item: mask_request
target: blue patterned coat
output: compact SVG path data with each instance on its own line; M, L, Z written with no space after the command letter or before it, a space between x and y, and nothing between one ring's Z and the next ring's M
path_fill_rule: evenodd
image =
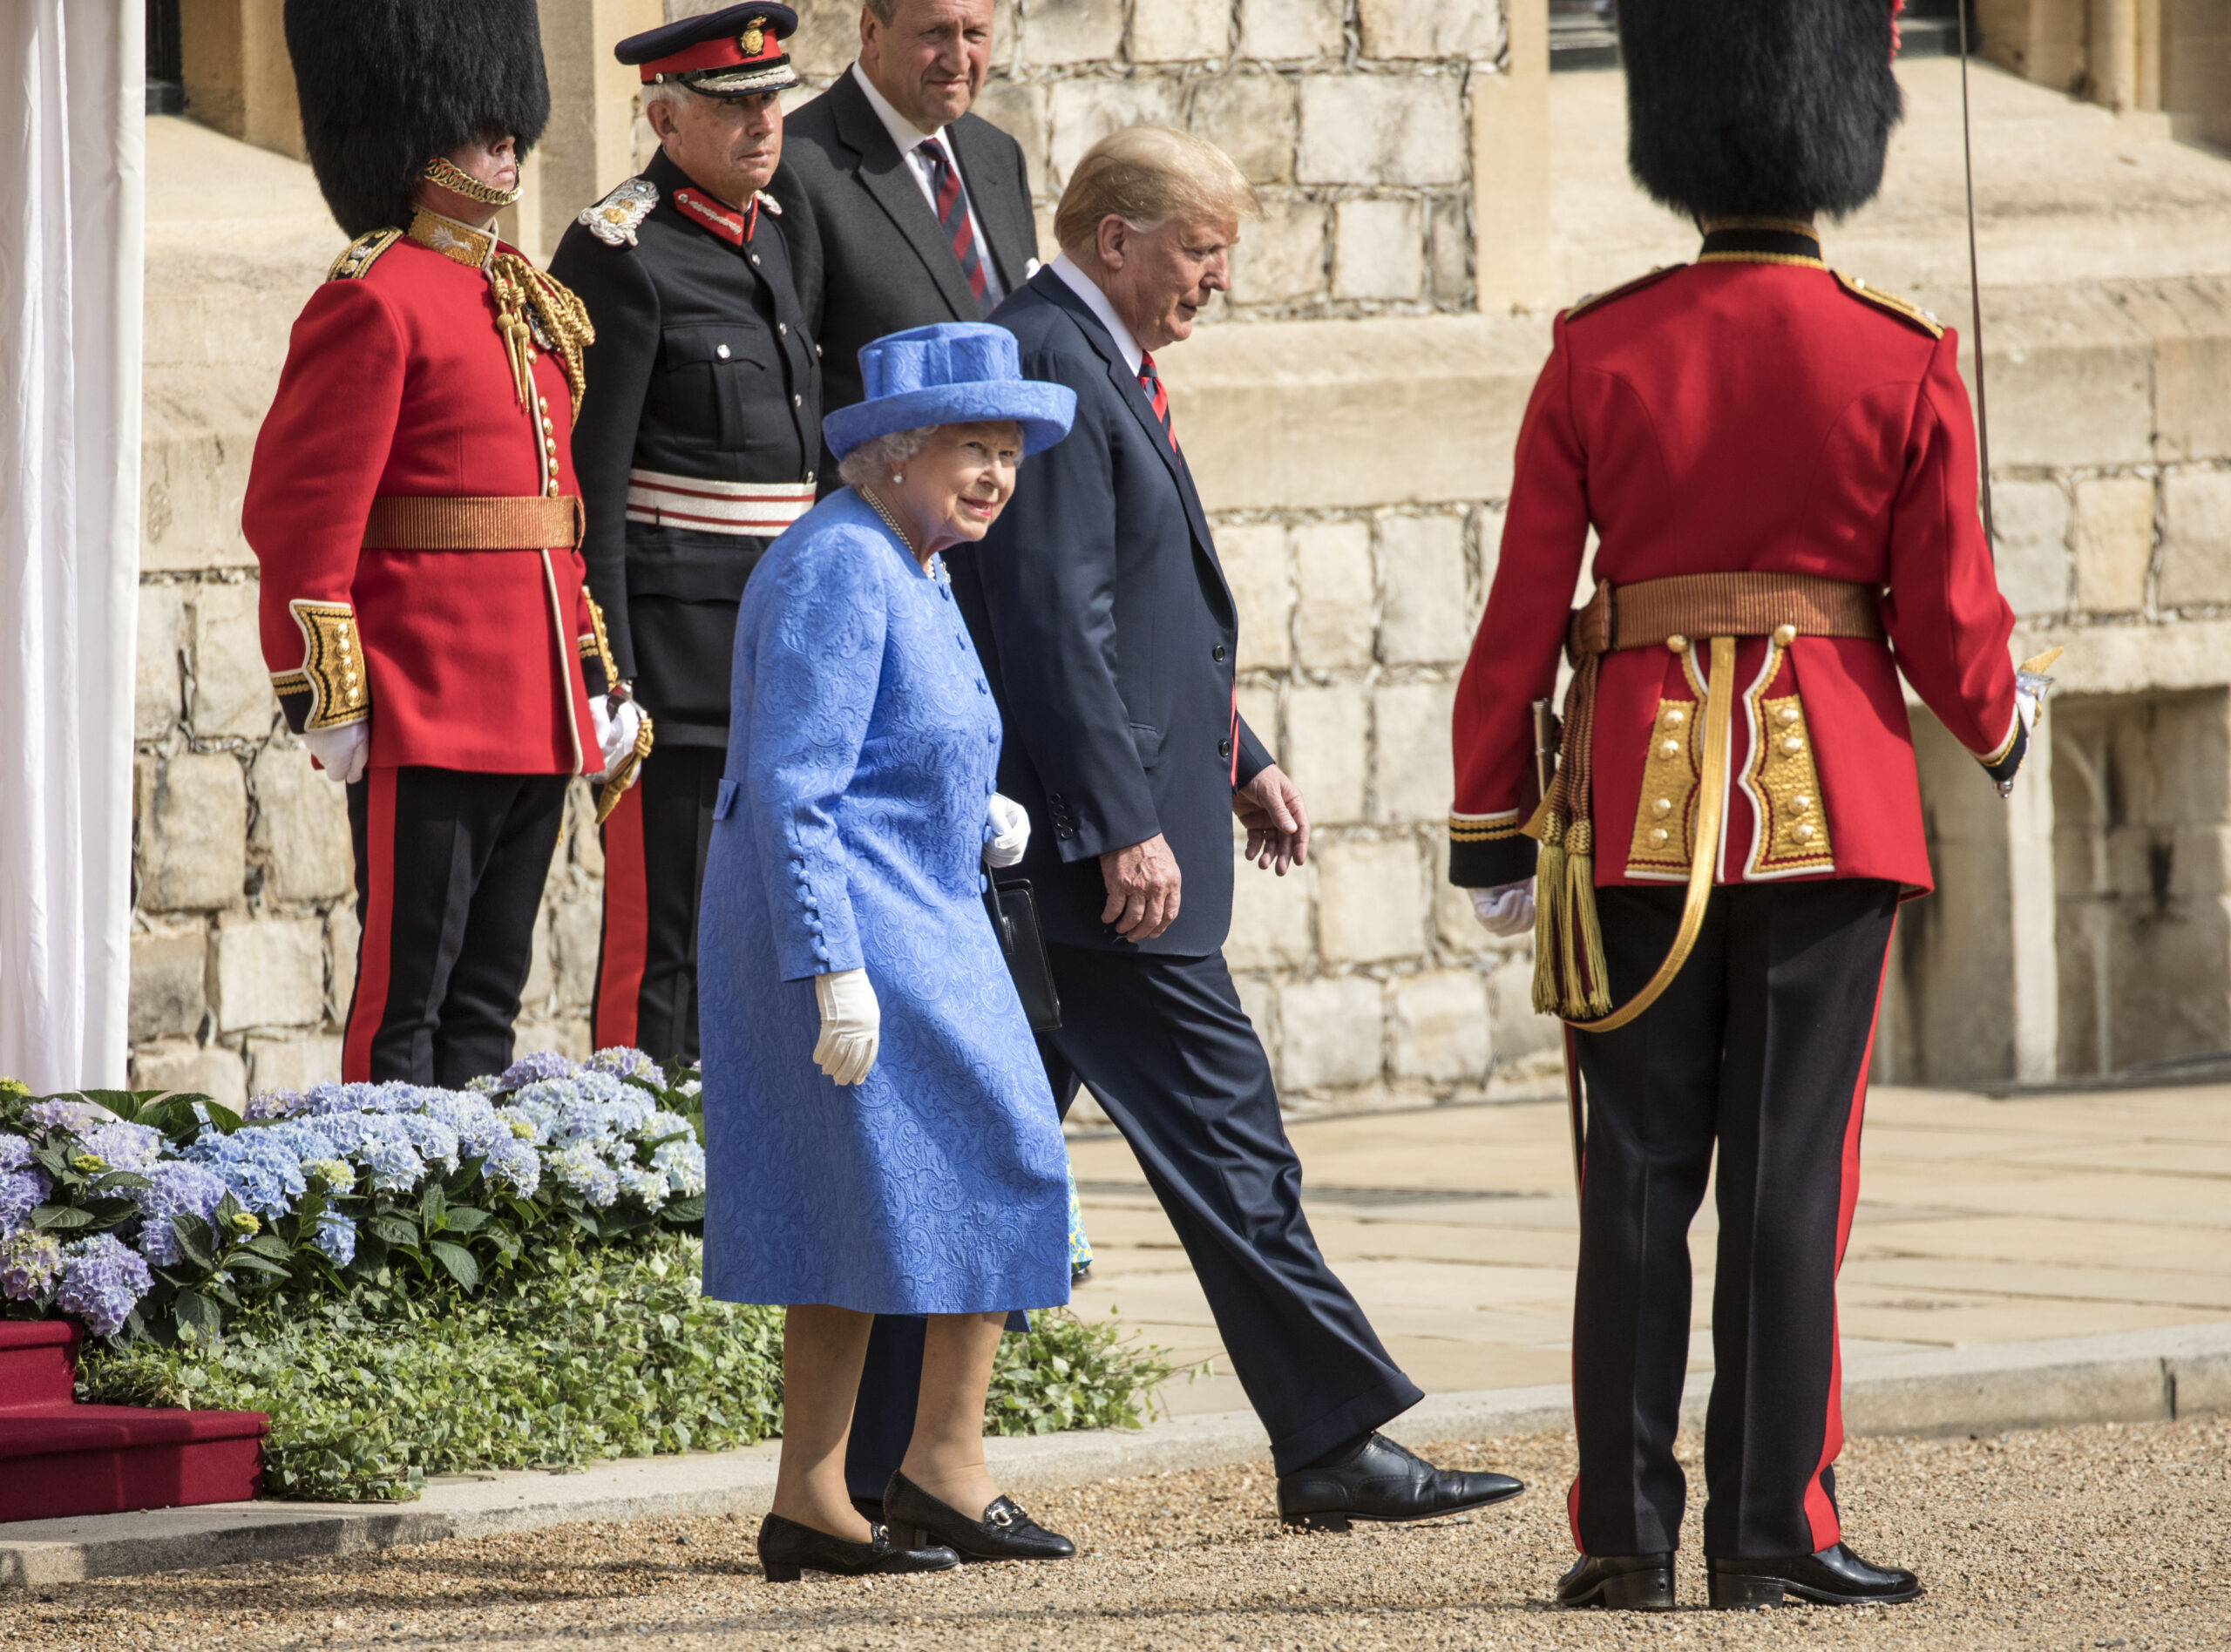
M710 1297L757 1303L824 1303L877 1313L975 1312L1054 1305L1068 1299L1066 1154L1045 1073L981 900L980 856L1002 736L993 698L946 581L929 579L866 503L849 489L829 497L771 545L744 589L736 641L729 752L715 807L700 923L700 1008L709 1162L704 1286ZM812 977L865 968L882 1008L880 1053L863 1085L839 1089L811 1061L820 1025Z

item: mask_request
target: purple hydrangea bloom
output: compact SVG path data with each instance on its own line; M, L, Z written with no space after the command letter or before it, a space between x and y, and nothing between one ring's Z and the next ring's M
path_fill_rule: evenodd
M261 1093L249 1099L242 1113L243 1118L252 1121L274 1120L289 1117L303 1109L306 1105L302 1093L292 1090L278 1089Z
M182 1213L205 1220L211 1217L227 1190L227 1181L204 1164L178 1161L159 1162L147 1172L152 1186L143 1189L130 1189L129 1195L144 1214L139 1249L149 1263L167 1266L180 1260L180 1254L171 1217Z
M495 1087L500 1091L511 1091L535 1082L571 1077L577 1070L575 1064L558 1052L542 1051L529 1053L514 1061L497 1080Z
M31 1124L44 1130L62 1129L81 1134L105 1122L115 1121L116 1115L92 1103L60 1099L56 1099L32 1104L24 1115Z
M140 1173L154 1163L165 1143L161 1133L149 1127L115 1119L84 1133L82 1138L85 1149L103 1159L110 1168Z
M24 1227L32 1211L45 1201L51 1189L51 1181L44 1171L36 1168L0 1172L0 1236L9 1235Z
M31 1167L34 1161L33 1144L25 1137L0 1132L0 1171L24 1169Z
M0 1242L0 1293L16 1301L34 1301L51 1289L64 1260L60 1245L51 1235L27 1229L13 1234Z
M661 1076L657 1063L641 1050L629 1046L610 1046L594 1053L587 1065L591 1069L624 1079L639 1079L655 1083Z
M104 1234L72 1242L64 1249L61 1276L56 1294L56 1305L84 1322L89 1332L109 1337L123 1328L134 1308L153 1285L152 1276L144 1259L112 1234Z

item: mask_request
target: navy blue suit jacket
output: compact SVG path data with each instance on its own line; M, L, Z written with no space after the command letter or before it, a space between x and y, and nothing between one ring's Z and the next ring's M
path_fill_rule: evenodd
M1231 787L1246 782L1273 760L1234 711L1238 617L1193 482L1108 330L1049 267L1010 295L991 318L1017 335L1024 375L1070 386L1079 403L1071 435L1021 464L1014 496L982 544L946 552L955 590L1006 722L999 788L1028 810L1034 831L1019 874L1034 881L1047 938L1056 943L1132 949L1100 920L1106 897L1098 856L1163 834L1183 875L1179 918L1140 951L1197 957L1218 951L1229 929L1233 870Z

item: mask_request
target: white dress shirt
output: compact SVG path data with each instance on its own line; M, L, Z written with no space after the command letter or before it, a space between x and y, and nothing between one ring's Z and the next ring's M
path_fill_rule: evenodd
M1107 328L1136 379L1143 362L1144 352L1102 288L1064 253L1059 254L1048 267L1083 301L1096 318Z
M925 132L896 110L868 78L856 60L849 71L887 132L935 217L937 210L932 172L929 162L918 152L926 139L938 139L963 188L970 225L986 286L987 311L1007 295L975 206L973 189L960 165L956 150L942 135L943 128Z

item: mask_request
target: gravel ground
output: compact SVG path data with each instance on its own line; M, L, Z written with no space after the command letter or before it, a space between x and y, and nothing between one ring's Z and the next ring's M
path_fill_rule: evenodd
M1084 1554L1067 1565L985 1567L927 1578L765 1584L752 1557L753 1522L732 1518L568 1527L353 1557L91 1582L0 1597L0 1643L28 1649L321 1649L702 1647L856 1652L956 1648L1363 1652L1374 1649L1638 1647L1942 1649L2227 1648L2231 1636L2231 1416L2167 1424L2027 1433L1977 1441L1855 1440L1839 1466L1850 1540L1863 1555L1917 1567L1931 1593L1903 1608L1706 1614L1699 1567L1685 1553L1680 1612L1660 1615L1557 1612L1547 1601L1570 1553L1560 1493L1572 1466L1570 1435L1440 1446L1436 1457L1520 1473L1530 1487L1514 1505L1434 1526L1287 1536L1271 1518L1267 1465L1156 1475L1033 1498L1034 1513L1078 1540Z

